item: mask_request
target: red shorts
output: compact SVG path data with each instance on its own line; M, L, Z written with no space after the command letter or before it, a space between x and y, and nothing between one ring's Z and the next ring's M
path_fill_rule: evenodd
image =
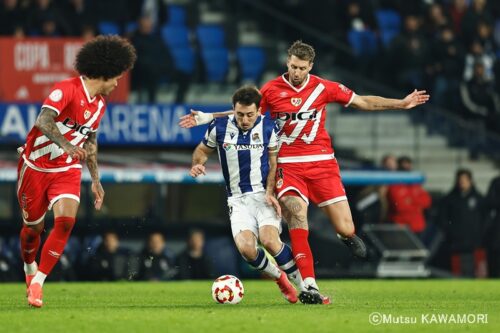
M18 166L18 171L17 194L19 204L22 211L23 220L28 224L34 225L42 221L47 211L51 209L54 203L61 198L70 198L80 202L81 169L77 168L72 168L67 171L61 172L43 172L32 169L25 164L21 156Z
M335 158L331 160L312 162L290 163L278 163L277 170L275 191L277 195L278 199L289 191L295 191L309 204L309 199L319 207L323 207L336 202L347 200L345 189L342 183L338 164Z

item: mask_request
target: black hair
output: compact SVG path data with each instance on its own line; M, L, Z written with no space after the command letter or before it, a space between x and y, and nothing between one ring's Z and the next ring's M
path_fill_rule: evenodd
M125 39L115 35L110 35L106 36L99 36L84 44L76 56L75 68L80 75L83 75L90 79L102 79L107 80L118 76L132 68L137 57L135 48Z
M236 90L236 91L233 95L232 99L233 109L239 102L241 105L248 106L255 104L257 109L260 107L260 102L262 97L259 91L255 86L248 85L240 88Z

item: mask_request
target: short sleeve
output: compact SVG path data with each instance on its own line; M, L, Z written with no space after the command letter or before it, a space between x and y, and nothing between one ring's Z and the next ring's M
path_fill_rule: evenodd
M328 95L328 102L333 102L341 104L348 107L354 98L355 94L352 90L340 83L325 80L324 83L326 87Z
M277 123L275 121L274 124L273 129L272 131L268 146L270 148L276 148L278 145L278 140L280 129Z
M43 103L42 108L48 108L55 111L59 115L66 107L70 103L72 99L73 93L73 87L70 85L62 82L55 85L52 89L50 93Z
M204 137L202 141L207 147L214 149L217 147L216 136L216 126L215 121L217 120L212 120L208 127Z

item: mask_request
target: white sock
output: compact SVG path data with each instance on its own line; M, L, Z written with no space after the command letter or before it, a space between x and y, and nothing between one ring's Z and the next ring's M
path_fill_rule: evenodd
M24 271L26 275L33 275L37 272L38 268L37 264L34 260L32 263L28 264L29 263L24 263Z
M38 283L42 286L43 286L45 280L47 276L47 275L39 271L37 271L37 272L31 283L31 284Z
M257 252L257 256L254 260L250 261L247 261L250 265L259 270L265 273L270 277L274 279L278 279L279 278L281 274L281 270L269 260L265 254L264 250L258 247Z
M272 278L276 280L280 278L281 274L281 270L275 265L272 262L268 261L268 263L265 268L262 270Z
M304 279L304 284L306 287L310 287L314 288L319 291L319 288L314 278L310 277L308 277Z

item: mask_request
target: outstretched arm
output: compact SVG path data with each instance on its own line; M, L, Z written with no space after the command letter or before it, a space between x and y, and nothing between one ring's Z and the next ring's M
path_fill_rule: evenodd
M200 143L196 148L193 153L192 162L192 167L190 171L190 175L195 178L201 175L205 175L205 167L204 165L208 159L209 155L215 150L202 143Z
M220 112L208 113L204 113L204 112L191 109L189 114L185 115L181 117L179 122L179 126L183 128L191 128L200 125L206 124L210 122L215 118L227 116L233 114L233 111L231 110Z
M353 99L350 105L358 109L366 111L388 110L395 109L410 109L422 104L426 103L429 99L430 95L426 94L426 90L417 91L416 88L413 92L408 95L403 99L394 99L386 98L378 96L364 96L356 95Z
M101 184L99 174L97 162L97 137L96 132L91 132L83 146L87 154L87 166L92 180L92 184L91 189L95 199L94 204L96 210L100 210L102 205L105 193Z
M55 122L55 118L57 117L57 113L55 111L48 108L42 108L41 112L36 121L35 126L48 138L54 143L62 149L66 153L73 158L80 160L86 160L87 154L85 150L72 144L62 135Z

